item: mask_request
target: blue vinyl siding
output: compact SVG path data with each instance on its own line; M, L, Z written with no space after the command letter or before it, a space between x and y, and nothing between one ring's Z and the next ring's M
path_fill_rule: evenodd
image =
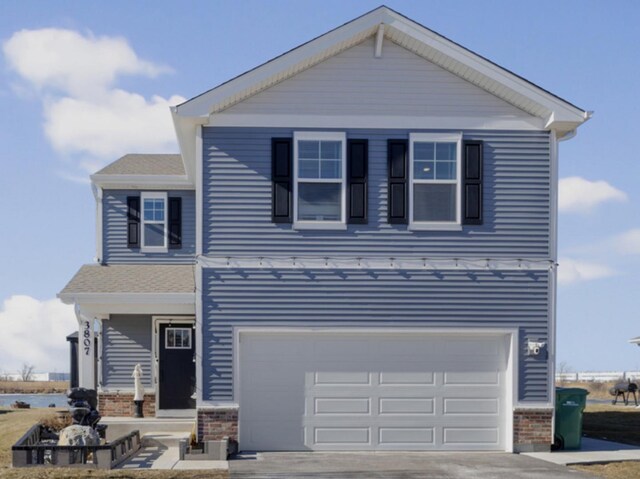
M167 253L141 253L139 248L128 248L127 243L127 196L139 196L141 191L131 190L105 190L103 194L103 263L107 264L130 263L193 263L195 254L195 191L168 191L168 197L182 197L182 247L178 249L169 249Z
M143 370L143 385L147 388L152 388L152 338L151 323L152 319L150 315L111 315L109 320L103 320L102 345L102 369L103 387L110 388L124 388L133 389L133 379L131 375L136 364L140 363Z
M374 255L399 257L403 255L453 257L468 256L484 258L548 258L550 251L550 143L548 131L464 131L464 140L484 140L484 224L479 226L465 226L462 231L409 231L406 225L387 224L387 140L392 138L409 139L407 130L356 129L347 131L347 138L369 139L369 225L349 225L348 231L296 231L288 224L274 224L271 220L271 137L292 137L294 129L274 128L203 128L204 157L203 178L203 237L204 254L214 256L293 256L297 255L332 256Z
M336 327L361 327L519 328L519 350L524 352L527 339L548 341L549 287L549 272L541 271L383 270L279 269L241 270L233 269L203 269L203 388L205 400L233 401L233 328L241 326ZM548 381L549 367L547 359L526 357L521 353L519 360L519 398L523 401L546 401L548 397Z

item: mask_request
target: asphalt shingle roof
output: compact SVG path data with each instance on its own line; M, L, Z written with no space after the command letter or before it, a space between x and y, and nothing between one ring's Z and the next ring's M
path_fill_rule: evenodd
M95 173L97 175L186 175L181 155L177 154L128 154L112 163Z
M85 293L195 293L194 265L83 265L60 293L59 295Z

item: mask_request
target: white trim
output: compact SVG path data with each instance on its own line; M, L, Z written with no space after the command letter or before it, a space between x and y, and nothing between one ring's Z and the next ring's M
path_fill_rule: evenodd
M548 271L553 268L554 262L546 259L496 259L465 257L460 258L416 257L314 257L308 256L296 257L292 256L272 257L228 257L200 256L196 263L206 268L247 269L315 269L348 270L369 269L392 270L460 270L479 271L483 270L492 271Z
M99 387L98 392L108 394L134 394L135 392L134 388L126 387ZM155 394L155 388L149 388L145 387L144 390L145 395L148 394Z
M195 304L195 293L64 293L57 296L66 304L72 304L76 303L81 304L95 303L104 304L129 304L133 305L156 304Z
M96 252L95 263L102 263L103 253L103 189L99 186L95 184L92 184L92 190L94 195L96 208L95 220L96 220L95 230L96 234Z
M376 58L381 58L382 56L382 51L384 36L384 23L380 23L376 34L376 38L374 56Z
M409 213L409 217L408 230L441 230L445 231L458 230L462 230L461 221L461 195L462 143L462 132L453 134L449 133L444 134L434 133L410 133L409 138L409 160L408 164L409 172L409 189L408 193ZM414 144L422 142L445 143L456 142L456 180L424 180L414 179ZM428 221L414 221L414 184L456 184L456 203L455 208L456 220L448 222Z
M201 406L198 406L197 410L204 410L202 411L212 410L213 411L225 409L239 409L239 405L237 402L227 401L203 401Z
M550 270L549 275L548 296L549 294L549 317L547 323L548 327L547 348L548 353L547 362L549 371L548 384L548 399L555 407L555 381L556 359L556 339L557 317L557 267L555 267L558 257L558 208L559 186L559 171L558 140L555 131L550 131L550 228L549 255L554 263L554 267ZM555 421L552 421L552 437L555 437Z
M159 351L159 324L168 324L175 321L177 323L187 323L191 324L194 331L196 330L196 320L194 316L172 316L152 315L151 327L152 341L152 349L151 353L152 367L152 382L155 395L155 405L156 417L158 417L158 412L161 411L159 407L160 388L159 386L158 375L160 366L158 353ZM198 389L198 377L196 374L196 392ZM188 411L192 411L194 409L187 409Z
M204 359L203 355L204 347L204 323L203 319L202 280L203 273L201 264L198 261L195 266L195 287L196 291L195 300L195 321L197 334L196 335L196 407L200 407L203 402L203 392L204 382L203 363Z
M299 128L328 128L351 129L355 128L396 129L428 129L483 130L521 130L538 131L544 129L544 121L535 117L506 118L421 116L361 115L319 115L269 114L235 114L222 112L209 117L207 126L268 127L276 127L291 128L292 124Z
M316 230L323 229L331 230L340 229L346 229L346 197L347 182L346 133L342 132L325 132L303 131L295 131L293 137L293 229L312 229ZM304 179L300 180L298 174L298 142L302 140L323 141L341 141L341 179ZM298 186L299 182L308 183L321 183L340 184L341 188L341 217L340 221L302 221L298 220Z
M476 84L482 84L484 89L507 101L517 100L530 110L546 117L555 112L554 121L574 122L576 127L589 118L588 113L555 96L539 87L386 7L382 6L352 21L263 64L176 107L175 114L185 117L200 117L223 109L271 86L277 81L282 81L376 34L379 24L385 23L385 37L406 43L421 44L432 52L422 56L451 69L465 67L466 74L458 75Z
M90 176L90 178L93 184L104 189L152 189L175 190L180 189L189 190L194 189L194 184L188 179L186 175L138 175L95 174Z
M140 252L145 253L168 253L168 216L169 212L168 203L168 195L166 192L142 191L140 197ZM163 238L164 244L161 246L145 246L145 224L156 225L162 224L163 228ZM146 199L159 199L163 200L163 221L153 220L145 220L145 208L144 204Z
M97 349L98 347L97 356L97 382L96 387L99 391L102 387L103 381L103 358L102 360L103 352L103 322L104 319L101 318L96 320L99 326L99 332L96 334L97 338Z
M203 153L202 125L197 125L196 130L195 149L196 153L195 166L195 193L196 227L196 256L203 254L203 164L204 160Z
M506 415L504 425L505 451L510 453L514 451L513 436L513 412L516 408L525 409L530 407L518 402L519 366L519 351L518 344L519 330L515 328L410 328L352 327L263 327L243 326L233 328L232 381L232 390L235 403L240 404L240 367L239 360L240 354L241 334L284 334L319 333L334 334L338 333L351 334L414 334L419 333L424 334L450 336L461 335L504 336L508 339L507 362L505 373L506 382L504 411ZM238 428L238 440L241 444L240 428Z

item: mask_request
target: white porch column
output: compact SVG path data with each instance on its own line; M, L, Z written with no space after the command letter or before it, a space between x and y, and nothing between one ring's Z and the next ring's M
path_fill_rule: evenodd
M96 389L95 374L95 342L94 337L95 335L94 318L86 315L76 303L75 311L79 327L78 348L78 386L91 389Z

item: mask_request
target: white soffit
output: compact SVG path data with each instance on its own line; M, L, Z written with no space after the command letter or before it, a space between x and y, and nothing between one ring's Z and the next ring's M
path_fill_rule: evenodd
M174 108L174 115L178 117L206 118L297 74L377 34L380 25L385 24L384 36L390 40L530 114L546 120L546 128L567 131L575 128L590 118L590 114L583 110L434 32L388 8L383 6L304 44L194 98Z

